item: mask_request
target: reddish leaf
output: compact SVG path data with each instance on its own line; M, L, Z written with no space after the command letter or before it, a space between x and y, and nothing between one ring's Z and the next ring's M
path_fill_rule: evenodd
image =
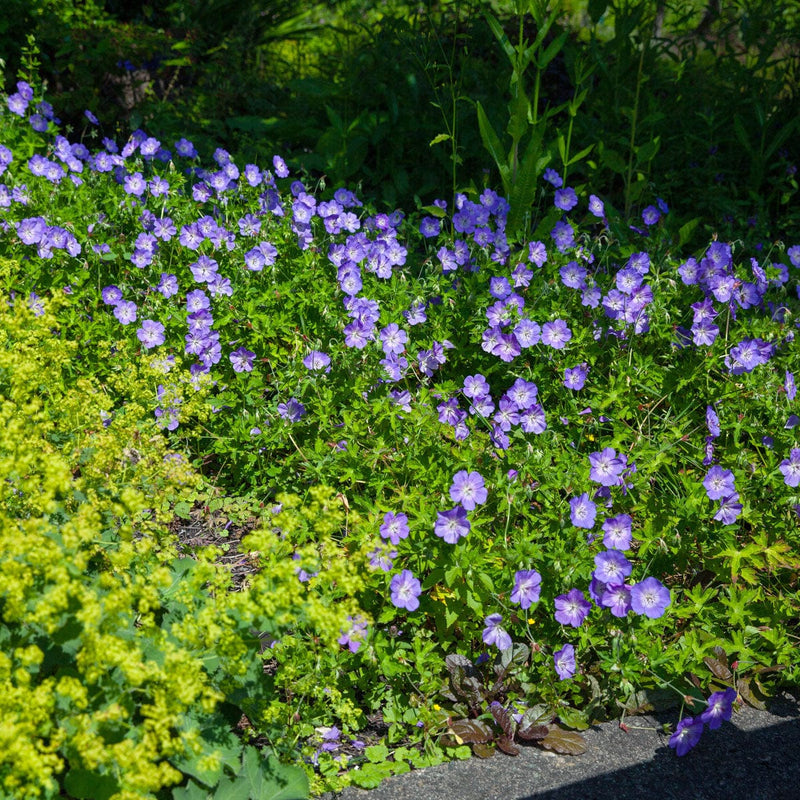
M717 645L712 648L713 656L724 665L728 668L728 659L727 655L725 651L721 646Z
M488 758L494 756L495 750L493 746L486 744L475 744L472 749L475 756L482 758Z
M580 755L586 751L586 744L584 739L579 733L571 731L566 731L557 727L552 727L546 737L538 743L546 749L562 754L575 755Z
M727 665L727 657L724 662L720 659L709 657L705 657L703 660L708 667L712 674L720 680L726 683L732 681L733 675Z
M454 748L460 746L461 742L457 741L455 737L448 734L445 734L440 737L439 742L443 747L448 748Z
M508 711L498 702L493 702L490 706L490 711L494 719L501 728L506 737L513 739L515 724L513 719Z
M518 738L529 740L543 739L547 736L550 730L549 726L545 725L534 725L524 728L519 728L517 732Z
M458 668L466 671L474 668L472 662L464 656L459 654L454 653L448 655L445 660L447 669L452 673Z
M502 736L496 740L497 747L508 755L515 756L519 754L520 750L508 736Z
M766 706L762 700L755 696L751 688L750 682L750 678L737 679L736 688L740 697L749 705L759 710L766 710Z
M472 743L485 743L490 741L494 738L492 731L488 725L480 720L460 719L452 722L449 727L448 732L452 734L461 742Z

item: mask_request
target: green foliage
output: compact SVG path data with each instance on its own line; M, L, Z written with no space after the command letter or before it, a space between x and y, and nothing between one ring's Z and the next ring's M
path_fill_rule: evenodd
M485 186L485 168L494 166L512 207L510 233L517 235L538 211L535 179L547 162L579 183L590 182L609 204L637 215L653 191L683 209L683 223L703 217L690 242L697 248L713 234L764 242L790 236L798 229L795 137L798 115L796 37L800 22L793 2L735 2L720 7L695 0L503 2L480 0L411 4L393 0L378 6L358 0L329 4L270 3L269 14L251 0L146 5L111 2L76 3L71 0L11 1L11 10L0 22L0 49L7 61L7 80L23 66L26 38L36 41L47 92L67 123L88 140L95 135L82 110L104 108L108 133L146 126L165 141L189 135L207 157L220 145L244 161L265 160L278 151L331 184L357 181L389 208L414 206L416 198L433 195L451 200L459 189Z
M450 678L450 688L443 696L453 704L452 715L460 718L447 718L447 736L442 740L445 746L455 747L467 743L472 744L475 755L484 758L493 756L496 748L509 755L519 755L519 748L514 739L535 743L542 748L562 754L579 755L585 751L585 743L579 733L566 731L554 723L556 712L540 705L527 708L517 723L507 706L515 695L524 697L529 694L530 688L521 683L517 671L529 661L530 649L527 645L517 644L504 650L496 657L492 671L485 675L468 659L456 654L448 655L446 662ZM571 709L561 709L558 713L565 722L583 715ZM588 724L575 721L575 724L585 728Z
M720 6L688 1L661 3L639 1L589 3L584 35L597 78L577 123L580 140L597 144L592 181L608 186L608 194L621 195L620 207L630 210L641 207L641 198L655 185L658 192L707 221L692 241L698 247L711 231L728 238L743 236L760 241L795 235L799 225L793 206L797 191L795 168L797 155L789 143L797 124L798 99L794 79L798 66L795 42L800 22L793 3L727 3Z
M513 45L497 18L487 14L488 23L511 65L509 85L511 95L505 131L512 140L507 152L480 102L476 103L479 127L483 143L499 170L504 195L509 202L508 232L514 238L529 232L533 204L537 194L541 174L554 156L556 147L561 158L565 177L569 166L586 157L592 146L572 157L569 152L572 123L587 93L581 86L588 76L578 75L573 100L540 110L540 94L543 76L550 65L566 44L569 34L565 31L549 36L560 11L560 3L555 3L552 9L543 0L528 0L528 3L517 3L518 25L518 43ZM560 134L556 140L552 129L554 119L568 111L569 131L566 141ZM531 44L524 36L524 14L530 13L536 26L536 36ZM533 100L529 99L526 90L526 74L532 65L534 69Z
M389 774L497 748L512 753L522 740L567 753L580 749L579 732L594 720L660 703L664 686L703 703L708 690L726 684L751 704L780 685L798 683L798 494L785 468L797 445L791 374L800 374L796 344L798 251L787 241L759 251L718 241L693 251L701 271L692 278L683 250L706 220L660 209L642 230L608 203L602 218L587 210L588 185L575 184L580 203L566 213L552 207L552 189L537 183L529 235L508 244L506 202L491 190L457 193L454 205L421 206L440 230L430 235L417 215L385 214L306 176L281 177L269 160L211 190L192 158L154 159L131 144L110 175L84 156L79 168L52 150L55 123L38 135L23 117L0 115L4 162L0 242L0 287L10 303L0 326L0 420L8 433L2 447L0 603L5 714L14 724L0 778L42 796L85 796L92 785L109 797L303 794L305 783L284 761L304 765L312 792L378 782ZM630 585L655 578L671 601L658 615L613 611L597 588L597 557L609 548L599 524L616 513L631 516ZM469 530L454 540L441 525L445 510L461 508L454 482L461 471L480 473L488 496L466 509ZM712 462L730 470L742 508L729 520L702 484ZM573 589L594 591L589 617L575 626L553 614L556 599ZM200 287L199 258L212 259L223 279L201 290L213 314L190 313L187 298ZM187 531L200 516L241 528L195 548ZM625 464L609 487L592 475L589 458L608 447ZM542 593L525 607L511 598L518 570L540 572ZM632 116L632 176L660 155L640 142L638 113ZM713 342L692 340L697 309L717 315ZM126 326L105 290L113 285L136 308L137 322ZM561 680L553 657L566 642L576 649L576 673ZM576 107L554 144L567 176ZM55 178L36 176L28 163L35 153L67 165ZM497 657L486 631L496 614L512 644ZM576 523L570 506L585 493L598 516L591 526ZM483 375L492 410L467 391L466 378ZM383 342L392 323L407 335L393 361ZM386 516L406 514L408 535L386 533ZM756 343L759 364L736 363L745 342ZM135 197L123 182L138 172L150 187ZM362 289L346 296L343 276L357 269ZM163 325L164 343L146 342L147 322ZM168 271L180 286L174 297L156 287ZM579 388L566 380L569 370L586 365L586 382ZM159 238L149 232L168 216L177 233ZM568 341L540 337L559 322L569 329ZM521 320L538 325L537 341L524 342ZM323 349L331 362L318 370L305 359ZM526 401L514 400L517 382L535 385ZM134 254L142 241L153 245L148 264ZM720 433L710 433L709 406L720 417ZM184 240L195 223L207 231L193 243ZM189 325L205 328L202 347L189 334ZM349 342L356 317L368 331ZM265 263L248 265L259 242ZM48 231L32 241L37 216ZM329 220L332 194L343 207ZM567 224L575 241L556 240Z
M298 635L305 625L329 643L337 637L345 612L355 609L300 589L291 561L281 561L274 533L253 531L251 541L264 549L263 566L246 591L229 594L230 575L214 562L215 552L198 552L195 559L178 559L173 538L165 533L172 506L153 504L153 497L183 498L200 487L200 480L180 455L169 450L140 403L155 375L144 368L119 375L110 390L85 377L71 377L77 347L61 336L57 318L49 311L36 318L26 305L16 303L0 316L0 414L5 431L0 456L3 473L0 602L3 649L0 670L4 724L0 779L3 791L18 797L55 797L60 788L74 798L144 798L190 777L194 780L173 796L289 800L307 796L306 773L243 744L230 730L241 715L279 714L274 690L263 673L256 630L272 639L290 626ZM320 583L330 579L351 595L358 585L347 564L327 545L305 549L321 566ZM296 501L287 497L287 509L276 518L288 527L330 532L341 518L334 513L292 520ZM280 750L283 725L276 727L273 740ZM107 411L115 400L120 403L112 417Z

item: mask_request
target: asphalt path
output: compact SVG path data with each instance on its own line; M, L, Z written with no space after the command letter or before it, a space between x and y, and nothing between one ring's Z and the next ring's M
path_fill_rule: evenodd
M697 746L681 758L668 745L669 737L661 732L661 722L676 722L676 712L627 718L627 733L616 722L600 724L584 732L588 752L576 757L555 755L532 746L523 746L520 755L513 757L497 753L493 758L451 762L387 779L375 789L365 790L351 787L326 799L334 800L628 800L800 800L800 693L784 693L768 702L767 712L745 707L734 713L732 720L713 731L706 728Z

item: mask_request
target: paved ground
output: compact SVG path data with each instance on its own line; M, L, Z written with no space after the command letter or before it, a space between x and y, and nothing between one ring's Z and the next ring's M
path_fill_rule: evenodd
M517 758L497 754L491 759L448 763L388 779L371 792L351 787L334 797L338 800L604 800L788 800L800 800L800 704L796 696L785 694L769 702L767 713L746 707L716 731L705 730L696 748L680 759L667 745L669 738L659 732L659 722L675 721L676 713L629 718L629 733L622 731L615 722L600 725L584 733L589 749L579 757L558 756L527 745Z

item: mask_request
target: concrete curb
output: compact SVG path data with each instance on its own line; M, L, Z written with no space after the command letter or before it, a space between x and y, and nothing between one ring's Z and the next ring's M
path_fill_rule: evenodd
M583 756L571 757L557 755L526 745L517 758L498 754L485 760L475 758L462 762L452 762L390 778L371 791L350 787L336 795L326 795L327 800L530 800L621 800L626 797L670 800L800 800L800 701L786 692L770 701L767 712L745 707L714 732L706 728L697 747L679 759L668 745L668 737L660 732L661 722L677 722L677 712L628 718L629 732L622 731L617 722L605 723L583 732L589 749Z

